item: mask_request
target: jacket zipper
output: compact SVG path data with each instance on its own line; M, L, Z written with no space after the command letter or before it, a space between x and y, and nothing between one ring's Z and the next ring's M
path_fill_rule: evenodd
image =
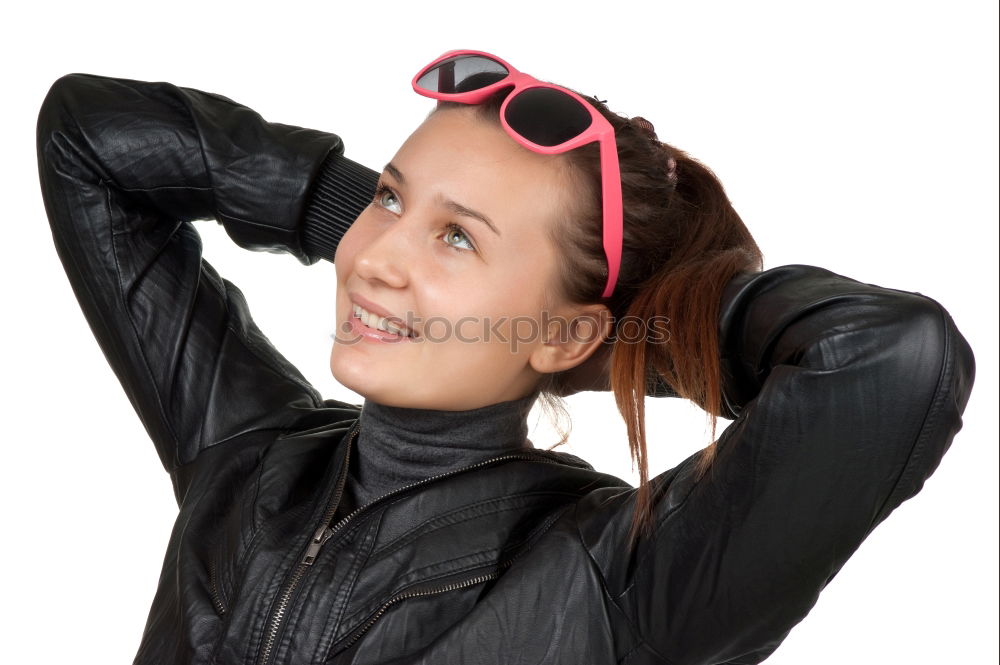
M522 459L552 461L544 457L540 458L529 453L512 453L484 460L469 466L423 479L395 489L380 496L359 507L331 526L330 522L335 514L341 498L346 480L352 440L361 431L358 425L348 440L341 474L333 497L328 506L321 525L316 529L303 556L281 594L278 605L270 615L269 627L261 655L257 660L258 665L267 665L287 612L289 604L295 590L305 574L315 561L322 547L355 516L383 499L433 481L500 461L512 459ZM455 588L489 579L498 575L504 564L501 564L501 569L484 577L476 582L459 583ZM450 590L450 586L429 593Z
M286 583L280 596L278 605L271 613L265 640L260 656L257 661L261 665L268 663L294 592L310 564L305 563L305 557L296 567L291 577ZM336 488L324 514L323 525L316 533L321 534L324 527L332 519L341 498L346 479L352 441L361 428L358 422L348 439L341 472ZM314 536L307 552L312 550L316 537Z
M343 645L340 650L347 649L367 632L389 607L402 600L414 597L431 595L464 588L485 582L499 577L504 569L510 566L517 557L516 556L498 563L495 571L440 587L400 593L392 597L382 605L376 611Z
M217 566L214 553L209 565L210 585L211 598L214 606L219 615L224 616L227 610L221 598L221 593L218 587L219 582Z

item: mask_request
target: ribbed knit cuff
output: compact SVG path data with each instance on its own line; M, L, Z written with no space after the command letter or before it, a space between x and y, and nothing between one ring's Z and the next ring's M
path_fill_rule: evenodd
M352 223L368 205L374 195L379 173L332 151L326 157L314 182L304 215L301 239L303 250L312 258L333 261L338 243Z

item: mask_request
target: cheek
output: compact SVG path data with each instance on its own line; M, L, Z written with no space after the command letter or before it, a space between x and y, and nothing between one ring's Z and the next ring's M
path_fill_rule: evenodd
M539 310L526 303L530 290L517 289L514 284L507 284L503 293L493 293L487 298L473 298L456 302L453 294L448 302L442 301L436 311L445 321L434 327L434 334L441 336L450 325L448 353L470 354L465 358L466 364L504 365L515 361L515 357L527 351L526 347L536 344L540 334Z

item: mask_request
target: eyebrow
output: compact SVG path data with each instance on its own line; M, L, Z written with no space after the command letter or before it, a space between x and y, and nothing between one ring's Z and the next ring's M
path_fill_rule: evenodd
M444 206L456 214L473 218L485 223L496 235L501 236L500 232L494 224L486 215L462 205L448 198L444 198L443 201ZM384 170L388 173L401 184L405 186L407 184L404 175L391 161L385 165Z

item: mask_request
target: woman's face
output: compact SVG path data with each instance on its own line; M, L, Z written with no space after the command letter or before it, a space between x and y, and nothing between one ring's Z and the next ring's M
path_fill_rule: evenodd
M544 372L564 370L581 362L590 353L556 332L579 309L548 301L555 281L557 247L552 246L545 233L568 209L575 191L562 158L537 154L518 145L500 127L475 119L472 107L434 112L406 139L382 174L375 200L362 212L339 243L335 258L337 281L337 329L331 356L332 375L344 386L374 401L403 407L463 410L523 397L532 390ZM353 317L356 303L369 311L380 308L417 334L414 338L373 339L380 335ZM562 339L564 343L546 343L546 339Z

